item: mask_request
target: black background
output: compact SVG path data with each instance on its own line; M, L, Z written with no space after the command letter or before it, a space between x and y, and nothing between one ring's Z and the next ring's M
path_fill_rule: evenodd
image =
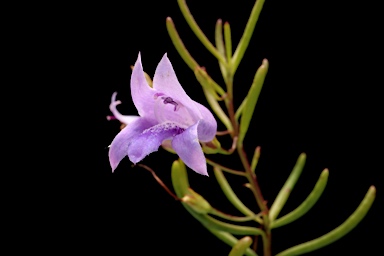
M371 185L376 185L378 195L371 210L363 221L349 234L335 243L309 255L357 254L376 255L378 251L383 209L382 182L382 105L380 89L384 81L379 79L379 31L378 20L374 13L374 7L357 5L360 2L336 3L305 1L271 1L267 0L247 51L235 77L234 88L236 107L241 103L263 58L267 58L271 64L245 143L246 150L250 156L257 145L262 151L257 173L264 196L270 205L288 176L299 154L304 151L308 156L304 171L281 214L288 213L301 203L310 192L322 170L329 167L330 173L327 188L316 206L302 218L273 232L273 252L277 253L292 246L321 236L341 224L355 209ZM65 70L69 76L68 87L73 95L79 94L82 99L76 103L67 98L67 104L77 109L70 125L81 138L74 147L80 152L81 160L73 164L71 169L59 173L78 185L79 191L67 186L64 195L76 191L75 200L70 199L64 208L70 219L70 231L63 239L62 249L75 247L82 252L101 252L111 255L227 255L231 249L208 232L156 183L149 172L139 168L132 168L127 158L121 162L115 173L111 173L108 160L108 145L119 131L119 122L106 120L111 95L115 90L123 103L118 109L125 114L136 114L130 95L129 83L131 72L130 68L141 51L144 70L151 76L164 53L168 54L180 82L188 94L195 100L206 105L202 91L192 72L179 56L168 36L165 24L166 16L172 18L186 46L197 61L218 83L223 84L216 60L200 43L184 21L176 1L143 1L130 4L104 3L65 7L69 10L61 25L64 56L70 63ZM209 6L199 1L187 1L197 22L213 43L216 19L220 18L231 24L234 49L237 45L253 5L253 1L210 2ZM190 185L216 207L232 214L241 215L226 200L209 168L210 178L189 171ZM175 156L160 149L143 160L143 163L153 168L164 183L171 187L170 168ZM251 209L257 210L251 194L243 185L245 180L227 174L235 190ZM238 159L234 156L222 161L234 168L241 168ZM224 140L223 145L229 147L228 141Z

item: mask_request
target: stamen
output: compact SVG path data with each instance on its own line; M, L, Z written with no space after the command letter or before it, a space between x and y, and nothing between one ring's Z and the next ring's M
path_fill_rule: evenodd
M174 110L175 112L178 108L178 103L177 103L170 97L162 97L163 101L164 99L163 103L166 104L170 104L174 105Z

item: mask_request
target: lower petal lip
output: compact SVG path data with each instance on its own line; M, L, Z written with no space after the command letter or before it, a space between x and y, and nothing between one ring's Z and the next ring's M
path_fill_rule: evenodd
M129 159L135 164L143 159L148 155L153 152L157 151L163 141L167 139L171 139L175 137L175 136L184 132L184 129L180 127L173 123L167 122L169 123L161 123L146 129L140 134L133 137L127 151Z
M138 118L123 129L116 135L111 144L109 150L109 156L110 164L113 172L117 167L120 162L127 154L128 147L130 142L133 137L138 135L142 133L146 129L153 126L154 124L153 120L148 119L144 118Z

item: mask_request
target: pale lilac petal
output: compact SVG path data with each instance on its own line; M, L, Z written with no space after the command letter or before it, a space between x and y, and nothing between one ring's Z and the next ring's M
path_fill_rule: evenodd
M139 118L134 121L118 133L112 142L109 149L109 156L110 164L112 168L112 171L114 171L118 165L121 160L127 155L127 151L132 138L136 135L141 133L148 128L153 126L155 124L149 119L143 118Z
M153 80L153 88L158 91L163 93L169 96L169 97L176 98L180 101L191 101L191 99L186 93L180 84L174 71L171 63L166 54L164 54L156 69Z
M198 139L203 142L208 142L212 140L215 136L217 131L217 123L214 117L210 111L204 106L196 102L195 102L199 110L202 115L202 120L200 120L198 127Z
M196 172L200 174L208 176L207 169L206 161L201 147L198 140L197 135L197 128L200 122L198 122L187 129L182 133L174 137L172 141L172 146L175 151L187 166Z
M197 122L198 119L194 116L191 115L189 110L176 100L173 100L174 104L164 103L164 96L161 96L156 99L154 112L155 118L159 123L168 122L172 122L180 124L183 128L187 128Z
M116 98L117 92L115 92L112 94L111 103L109 107L111 112L113 113L114 117L122 123L123 123L127 125L139 118L139 116L129 115L122 115L116 108L117 105L121 104L121 101L116 101Z
M171 63L166 54L165 53L163 57L157 66L153 80L153 88L157 91L163 93L167 96L170 97L180 104L187 108L189 113L194 119L194 123L201 118L200 112L199 112L195 103L186 93L180 84L175 73Z
M157 151L163 141L167 139L170 139L184 131L185 130L172 123L162 123L149 128L144 131L139 135L135 136L132 141L128 148L128 156L131 162L135 164L140 161L148 155L153 152Z
M138 111L139 115L143 117L153 117L154 105L154 96L156 92L149 86L146 80L143 69L141 61L141 56L139 52L138 58L134 66L131 77L131 93L133 102Z

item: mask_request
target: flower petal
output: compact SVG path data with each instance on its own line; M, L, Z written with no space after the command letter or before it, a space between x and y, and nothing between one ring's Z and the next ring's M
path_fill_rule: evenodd
M201 147L198 140L197 136L197 128L200 122L198 122L187 129L182 133L174 137L172 141L172 146L175 151L187 166L196 172L200 174L208 176L207 169L206 161Z
M114 92L112 95L111 102L109 107L115 118L119 120L120 122L125 124L127 125L139 118L139 116L127 115L122 115L116 108L117 105L121 104L121 101L116 101L116 98L117 92Z
M171 100L175 104L164 103L170 97L161 96L155 101L154 112L154 117L159 123L168 122L173 122L179 124L180 127L187 128L197 122L198 119L190 114L190 110L186 108L178 102Z
M155 74L153 80L153 88L157 91L163 93L168 96L179 102L188 109L190 113L193 117L195 122L199 119L201 119L201 115L197 108L194 101L188 96L180 84L177 78L171 63L166 54L164 54L156 69Z
M185 130L173 123L167 122L169 123L162 123L149 128L145 130L139 135L135 136L132 141L128 148L128 156L131 162L135 164L140 161L148 155L153 152L157 151L162 142L167 139L170 139L179 134Z
M131 94L133 102L138 111L139 115L143 117L153 117L154 105L154 96L156 92L149 86L146 80L141 61L141 56L139 52L138 58L134 66L131 77Z
M118 133L112 142L109 149L109 158L110 164L112 168L112 172L115 170L121 160L127 155L127 151L132 138L137 135L141 133L148 128L154 125L153 121L149 119L143 118L138 118L127 126L122 130Z
M198 139L203 142L207 142L211 141L215 137L217 130L217 123L214 117L210 111L204 106L197 102L195 102L199 110L202 115L202 120L200 120L198 127Z

